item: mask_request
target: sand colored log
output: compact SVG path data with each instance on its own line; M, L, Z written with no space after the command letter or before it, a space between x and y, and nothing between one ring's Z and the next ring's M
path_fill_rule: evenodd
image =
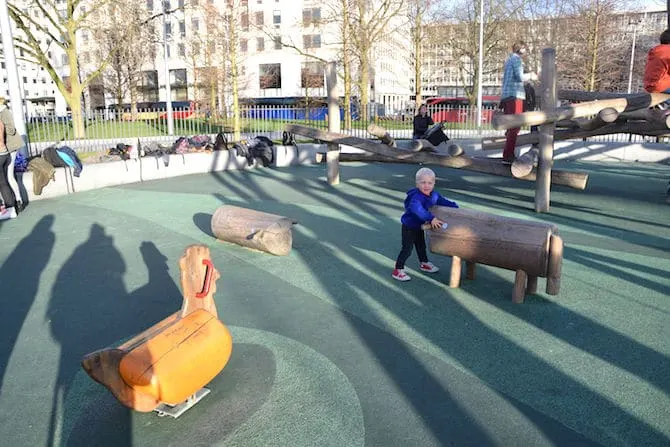
M284 256L290 253L292 246L292 226L298 222L287 217L229 205L225 205L218 208L213 215L211 221L211 229L217 239L279 256Z
M607 99L573 104L566 106L557 108L551 111L534 111L511 115L496 114L492 119L492 124L495 129L500 130L533 125L537 125L569 119L592 116L598 114L601 109L608 108L613 108L619 113L650 107L670 99L670 94L653 93L651 94L643 94L637 97Z
M211 262L210 252L206 246L194 245L187 248L179 263L183 290L183 303L181 309L115 348L107 348L87 354L81 362L83 369L96 381L104 385L125 407L144 412L155 410L163 405L175 406L186 401L208 383L225 367L232 353L232 338L227 328L218 318L213 296L216 291L216 282L220 275Z
M449 224L445 230L427 230L430 251L437 254L452 256L452 270L450 280L450 287L457 287L460 282L461 260L465 260L469 278L474 276L474 264L479 263L515 271L524 271L523 286L519 285L524 295L528 278L532 287L537 277L547 278L547 294L558 294L558 288L553 285L560 283L560 267L562 260L562 241L558 235L558 230L556 225L494 215L477 211L436 206L430 209L434 215ZM514 298L523 301L515 291Z
M538 158L538 149L533 148L526 152L519 157L512 163L511 170L512 174L516 177L522 177L526 176L532 172L533 168L536 166Z
M372 123L368 125L367 130L369 133L380 139L382 143L388 145L392 147L396 147L395 141L390 135L386 129L376 124Z

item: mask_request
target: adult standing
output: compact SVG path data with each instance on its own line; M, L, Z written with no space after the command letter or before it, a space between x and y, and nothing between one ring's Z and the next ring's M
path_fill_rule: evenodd
M525 82L538 80L537 74L533 73L524 73L523 60L527 57L528 51L526 44L521 41L517 41L512 48L512 52L504 63L504 68L501 98L501 104L504 114L518 114L524 112L524 102L526 98L524 83ZM503 160L510 162L514 161L516 141L520 128L514 128L506 130L506 140L503 153Z
M649 51L643 79L645 90L650 93L670 93L670 27L662 32L659 38L660 43L654 47ZM670 181L666 190L666 202L670 205ZM666 109L670 106L670 102L666 101L658 106L659 108Z
M7 105L4 97L0 97L0 194L2 198L4 207L0 208L0 220L14 218L17 216L18 210L15 191L19 192L14 172L14 164L17 152L23 145L22 137L18 133L14 124L12 114Z
M655 46L649 51L643 80L645 90L650 93L659 92L670 93L670 29L667 29L660 34L660 44Z

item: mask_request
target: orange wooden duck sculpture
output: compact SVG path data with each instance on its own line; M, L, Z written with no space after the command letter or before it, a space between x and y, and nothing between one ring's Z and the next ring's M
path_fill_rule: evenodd
M141 412L157 411L161 416L168 414L177 417L196 403L210 391L204 387L224 368L232 353L232 338L226 326L219 320L213 296L220 275L211 262L209 248L201 245L188 246L179 262L184 301L181 310L159 322L116 348L103 349L86 355L82 361L82 367L93 379L107 387L123 405Z

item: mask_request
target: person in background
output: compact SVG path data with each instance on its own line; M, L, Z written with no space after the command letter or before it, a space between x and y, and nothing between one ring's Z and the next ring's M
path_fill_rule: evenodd
M434 171L428 168L420 168L415 175L416 187L408 191L404 204L405 212L401 218L402 228L401 226L402 247L395 264L392 277L399 281L408 281L412 278L404 270L405 263L411 254L413 247L416 248L420 270L429 273L436 273L440 269L429 261L427 255L425 237L422 225L429 224L432 229L440 229L445 223L433 215L428 209L435 205L458 208L458 204L441 196L434 188L436 177Z
M17 152L23 145L23 141L16 129L11 112L7 106L6 101L4 97L0 97L0 194L2 198L3 204L0 208L0 220L15 218L20 210L21 206L16 199L19 190L14 173L14 164Z
M426 133L430 126L434 124L434 122L431 117L427 112L427 106L424 104L419 107L419 113L414 117L413 124L413 139L419 139Z
M504 114L519 114L523 112L524 108L525 93L524 82L531 81L536 81L539 77L534 73L524 73L523 61L527 56L528 52L526 44L521 41L517 41L512 48L512 52L505 62L503 75L501 99L501 105ZM515 149L519 128L513 128L506 131L506 140L503 152L503 160L507 162L512 162L515 158Z
M649 93L670 93L670 27L660 34L659 39L660 43L651 49L648 54L643 81L645 90ZM658 108L664 110L666 114L670 105L670 100L658 105ZM666 190L666 203L670 204L670 181Z
M645 90L650 93L670 93L670 29L667 29L660 34L660 44L651 49L648 54L643 81Z

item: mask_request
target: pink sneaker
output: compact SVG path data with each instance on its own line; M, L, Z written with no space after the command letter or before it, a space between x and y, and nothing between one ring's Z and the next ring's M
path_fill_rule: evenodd
M399 281L407 281L411 280L411 277L405 273L403 269L394 269L392 276L395 279Z
M439 271L439 268L430 262L420 263L420 270L421 270L428 273L434 273Z
M14 207L6 208L4 206L0 208L0 220L12 219L17 217L16 209Z

